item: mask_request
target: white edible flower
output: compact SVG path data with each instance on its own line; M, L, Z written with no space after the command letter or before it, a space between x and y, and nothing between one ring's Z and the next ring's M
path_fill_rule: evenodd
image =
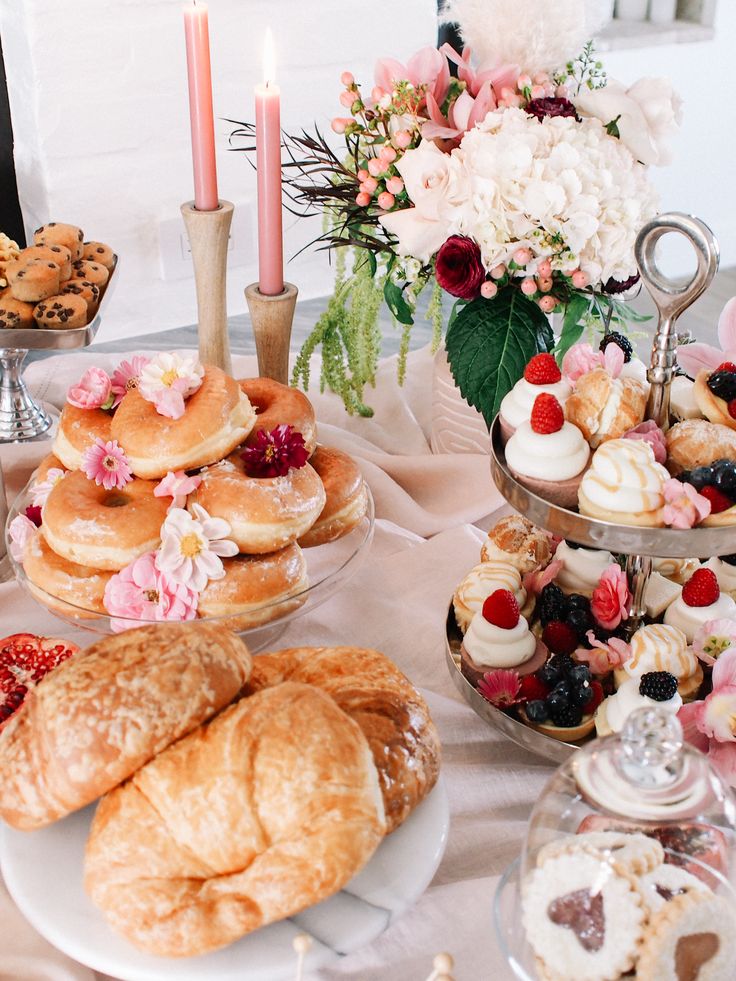
M231 525L225 519L211 517L202 506L195 503L191 505L191 513L180 508L174 508L169 511L162 527L161 536L161 546L156 558L156 566L174 582L187 586L200 593L210 580L222 579L226 573L220 558L233 556L238 553L238 546L226 537L231 533Z
M152 358L141 370L138 381L138 390L145 399L155 405L158 413L172 419L178 419L185 413L185 399L198 390L204 377L204 369L196 354L185 354L183 357L175 353L161 353Z

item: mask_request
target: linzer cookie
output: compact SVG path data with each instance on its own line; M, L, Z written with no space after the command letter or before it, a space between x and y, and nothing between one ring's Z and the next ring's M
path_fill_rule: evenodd
M712 890L700 879L682 868L667 864L662 864L640 879L639 885L644 901L651 913L657 912L676 897L694 892L711 894Z
M69 249L72 261L82 258L84 234L79 227L65 223L50 222L34 231L34 245L62 245Z
M33 304L26 303L16 300L11 296L7 296L0 299L0 329L31 329L36 327L33 314Z
M87 304L88 312L90 315L94 313L99 303L100 297L100 289L98 285L89 281L80 279L72 279L62 284L60 291L61 295L71 294L81 296Z
M109 277L109 273L106 267L102 264L81 259L72 262L72 278L81 279L94 283L101 287L107 283Z
M58 264L49 260L34 258L28 260L18 259L7 264L5 271L13 297L24 302L36 303L58 293L60 285L60 268Z
M84 242L82 259L103 265L110 273L114 265L114 253L111 247L105 243L94 241Z
M71 329L86 326L88 314L86 302L83 297L70 294L54 296L37 304L34 310L34 317L39 328L50 329Z
M542 867L549 859L564 854L579 852L582 848L599 853L604 860L612 861L632 875L646 875L664 862L664 851L659 842L642 834L621 833L612 831L606 831L572 836L554 841L544 847L540 852L537 859L537 866Z
M60 277L63 282L71 277L71 253L67 247L60 245L35 245L23 249L18 257L19 261L25 261L33 258L42 259L55 262L60 268Z

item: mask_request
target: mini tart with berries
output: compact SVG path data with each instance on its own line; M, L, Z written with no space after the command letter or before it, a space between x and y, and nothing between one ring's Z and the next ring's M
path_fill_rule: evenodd
M518 707L518 714L521 721L536 731L562 742L577 742L587 737L594 729L594 716L603 699L603 690L600 682L592 678L589 666L577 663L569 654L554 654L533 677L545 692L544 696L533 698Z
M695 466L692 470L682 470L676 478L683 482L691 484L699 494L706 498L710 504L710 513L700 524L707 527L723 527L736 523L736 462L728 458L715 458L709 464ZM736 437L723 427L704 423L714 429L722 430Z
M701 411L706 418L713 423L722 425L736 431L736 365L726 361L713 372L703 369L696 375L693 391L694 396Z
M523 376L501 402L499 413L499 423L504 444L519 426L530 419L532 407L537 396L543 393L553 395L562 405L573 391L568 382L564 380L554 357L550 354L543 353L534 356L526 366Z
M574 508L577 503L579 486L590 461L590 449L580 430L565 420L563 408L554 395L543 393L536 396L531 413L530 420L519 425L508 441L505 448L507 466L516 479L539 496L561 507Z
M498 668L515 670L520 677L532 674L546 662L548 651L544 644L533 635L525 618L520 614L519 605L513 593L505 589L496 589L484 602L481 610L473 615L461 647L461 671L476 688L487 672Z
M712 569L703 567L697 570L683 587L682 594L666 610L664 616L664 624L678 628L685 636L688 644L692 644L695 636L701 626L708 621L719 619L736 619L736 603L729 595L721 593L717 577Z

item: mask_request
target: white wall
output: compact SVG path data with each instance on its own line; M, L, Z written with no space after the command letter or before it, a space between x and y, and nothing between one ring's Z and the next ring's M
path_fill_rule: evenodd
M195 288L184 262L173 278L163 279L160 261L160 223L179 221L179 204L193 196L181 0L0 0L0 22L16 141L16 162L22 206L28 230L49 219L80 223L89 237L108 241L122 256L115 296L106 313L103 340L161 329L195 320ZM337 101L340 71L348 68L370 84L375 58L386 53L402 58L436 38L436 0L375 0L365 5L337 0L209 0L216 117L252 119L252 88L261 75L261 43L267 24L275 33L285 129L293 131L316 121L327 130L331 116L344 113ZM611 76L631 81L644 74L670 74L686 100L686 119L673 168L653 173L665 207L695 212L711 223L721 239L724 264L736 264L736 206L732 178L736 144L730 88L730 58L736 36L736 3L720 0L714 42L611 52L604 57ZM258 278L253 236L254 179L244 155L228 152L229 123L218 123L219 195L236 203L235 246L229 270L229 312L244 311L243 287ZM306 253L286 269L305 297L327 292L332 276L324 254ZM287 232L286 251L288 257L319 231L315 223L291 222Z

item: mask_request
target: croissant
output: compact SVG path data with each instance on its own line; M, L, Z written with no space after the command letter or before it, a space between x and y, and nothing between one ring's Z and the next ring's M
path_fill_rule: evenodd
M22 831L40 828L88 804L123 780L164 748L193 729L233 700L250 676L251 658L243 642L227 631L203 624L165 624L140 627L99 641L62 664L26 695L23 705L0 731L0 817Z
M440 741L425 701L408 680L386 656L374 650L346 647L289 649L254 657L253 670L246 692L253 692L289 680L313 685L328 693L345 712L359 724L371 748L384 801L388 833L400 825L437 782L440 763Z
M85 856L85 888L112 928L144 951L172 957L197 955L216 949L264 925L291 916L339 891L365 864L384 836L385 822L377 775L367 740L358 726L324 693L311 686L288 682L246 697L163 752L101 801L93 820Z

